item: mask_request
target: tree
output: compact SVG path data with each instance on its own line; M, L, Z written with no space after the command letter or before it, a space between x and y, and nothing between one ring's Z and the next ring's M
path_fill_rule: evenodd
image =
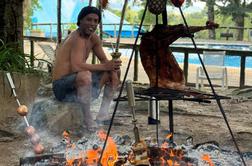
M29 24L30 22L33 9L38 6L38 0L1 0L0 3L0 39L5 43L14 43L10 46L12 46L17 50L23 50L23 38L24 20L24 16L26 19L25 24Z
M222 2L222 4L220 5L218 5L220 10L219 10L221 14L228 16L231 15L232 17L232 19L237 27L238 27L237 32L237 40L243 40L244 28L245 17L248 16L249 11L250 13L252 12L251 7L252 6L252 2L248 3L247 4L246 0L221 0Z
M39 0L24 0L23 7L24 7L23 11L24 23L24 29L31 29L32 27L32 18L31 18L33 14L33 11L37 9L41 9L41 7L39 3Z
M18 43L20 44L15 44L15 49L19 49L22 48L23 38L23 0L1 0L0 3L1 8L0 9L0 39L5 43Z
M215 4L216 0L202 0L200 1L206 2L207 10L208 19L209 21L213 21L214 23L215 19ZM216 39L216 34L215 29L209 29L208 32L209 32L208 35L209 39Z

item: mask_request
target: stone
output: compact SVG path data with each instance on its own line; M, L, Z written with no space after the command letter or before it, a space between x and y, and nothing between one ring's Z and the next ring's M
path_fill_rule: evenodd
M28 120L32 126L34 126L37 130L44 129L42 130L47 129L51 132L52 132L56 134L62 134L65 129L76 129L76 127L80 127L82 118L81 109L80 105L77 103L64 102L60 102L51 97L52 98L48 98L36 101L33 105L31 112L29 115Z

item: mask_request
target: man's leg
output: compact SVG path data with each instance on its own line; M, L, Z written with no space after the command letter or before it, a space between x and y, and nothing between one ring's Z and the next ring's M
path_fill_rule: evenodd
M114 91L113 90L110 85L106 84L104 88L104 92L100 108L98 115L96 116L96 120L99 121L109 120L110 119L109 110L110 104L113 98Z
M96 120L99 121L110 120L109 109L111 102L113 99L114 93L118 85L117 83L113 83L111 80L111 76L109 72L105 72L102 77L100 81L100 85L102 88L104 84L105 85L104 90L104 92L102 101L100 109L98 115L96 116Z
M76 78L77 96L78 100L80 103L82 107L83 118L83 122L89 129L93 129L91 128L96 127L96 123L93 120L92 115L90 110L91 98L91 88L92 83L91 74L89 71L83 71L78 73Z

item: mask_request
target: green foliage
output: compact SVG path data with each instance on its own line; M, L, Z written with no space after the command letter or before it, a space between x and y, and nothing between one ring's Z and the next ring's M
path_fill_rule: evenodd
M26 6L24 6L24 16L25 14L24 21L24 28L25 30L30 29L32 28L31 23L32 25L32 21L31 19L33 18L31 18L33 14L33 11L37 9L41 9L41 7L39 3L39 0L31 0L31 4L26 4Z
M34 67L30 65L30 56L25 54L20 50L14 49L13 45L18 45L15 43L11 43L5 44L1 39L0 41L0 70L2 70L12 72L31 73L40 73ZM36 59L34 60L41 61L46 61L44 60Z
M109 11L110 11L116 15L120 17L121 15L121 11L116 9L110 8L109 7Z
M233 19L238 16L241 15L248 16L247 13L250 12L251 14L251 8L250 10L249 4L243 3L246 1L240 0L233 1L229 0L228 3L223 3L223 5L219 5L219 12L222 14L227 16L228 15L233 17ZM224 0L219 0L222 1Z
M249 17L245 17L245 22L244 27L251 27L252 15L252 2L246 4L246 5L242 4L243 1L239 0L235 1L227 0L229 1L223 0L213 0L211 1L218 2L222 2L222 1L229 2L225 5L221 6L221 3L220 3L215 7L219 7L224 11L216 10L215 13L215 22L220 23L218 24L222 27L235 27L236 25L234 21L234 15L240 15L245 13L246 14L244 15ZM188 26L203 26L208 19L207 12L207 6L205 9L199 12L195 12L188 14L184 13L188 24L190 25ZM176 13L172 11L168 11L168 24L172 25L184 23L180 14L176 14ZM146 15L144 20L144 24L150 25L155 25L156 23L156 16L152 14L147 10ZM197 38L207 39L208 37L208 30L204 30L206 31L201 31L196 33L195 36ZM216 38L220 40L220 33L224 32L227 30L225 29L216 29ZM143 9L137 13L139 13L138 17L140 21L142 17L144 9ZM191 1L187 0L183 7L187 7L191 5ZM244 39L248 41L248 32L244 30ZM144 8L146 1L142 1L142 3L136 5L142 6L140 7ZM236 34L238 30L230 30L230 32ZM167 6L172 6L171 2L169 0ZM200 0L199 1L208 2L211 0ZM161 22L161 16L159 16L159 22Z
M126 11L125 18L129 23L134 24L139 22L138 17L138 12L137 12L133 10L129 7L128 7Z
M138 12L133 10L132 10L130 6L128 6L126 10L125 16L125 20L129 22L131 24L135 24L139 22L138 17ZM110 8L109 9L110 11L119 17L121 17L121 11L119 10L114 9Z
M71 30L71 31L77 29L77 25L74 23L70 24L69 23L66 27L66 29Z

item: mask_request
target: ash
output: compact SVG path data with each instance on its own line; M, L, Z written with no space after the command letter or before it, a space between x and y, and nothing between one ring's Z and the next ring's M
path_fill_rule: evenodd
M214 165L215 166L242 166L243 164L241 160L240 156L237 152L224 150L220 148L218 144L214 142L208 142L210 143L205 143L198 145L192 146L194 145L183 145L179 147L185 149L185 156L189 158L196 158L198 161L198 165L201 166L209 166L210 164L202 159L203 155L209 155L211 160ZM245 162L252 159L252 153L248 152L247 153L243 153L243 155Z
M208 142L196 145L194 145L190 142L185 143L187 144L179 145L173 144L174 149L181 149L185 152L184 157L193 159L198 162L193 166L209 166L209 163L201 158L205 155L208 155L215 166L242 166L241 158L237 152L233 151L229 151L221 149L217 143L213 141L214 142ZM66 151L67 142L63 139L60 144L50 150L53 153L66 153L65 156L77 156L81 151L85 151L91 149L95 149L99 147L102 148L104 143L98 136L96 132L87 137L83 137L76 142L75 141L76 148ZM132 145L133 147L134 141L130 137L126 135L122 136L118 135L115 135L112 137L117 146L118 155L122 157L127 157L132 150ZM245 160L252 160L252 152L243 153L243 155ZM155 143L151 142L149 137L145 141L148 146L156 146ZM130 165L127 161L126 165Z
M103 148L104 142L103 140L102 142L98 135L96 131L88 136L84 137L75 142L72 142L70 143L75 145L75 148L68 149L66 152L67 144L67 140L63 139L62 140L59 144L52 148L50 150L51 153L66 153L66 156L70 156L68 157L74 156L78 156L78 154L82 151L86 151L92 149ZM126 156L131 150L131 148L132 142L130 137L126 135L124 136L114 135L112 138L117 146L117 150L119 154L119 155Z

